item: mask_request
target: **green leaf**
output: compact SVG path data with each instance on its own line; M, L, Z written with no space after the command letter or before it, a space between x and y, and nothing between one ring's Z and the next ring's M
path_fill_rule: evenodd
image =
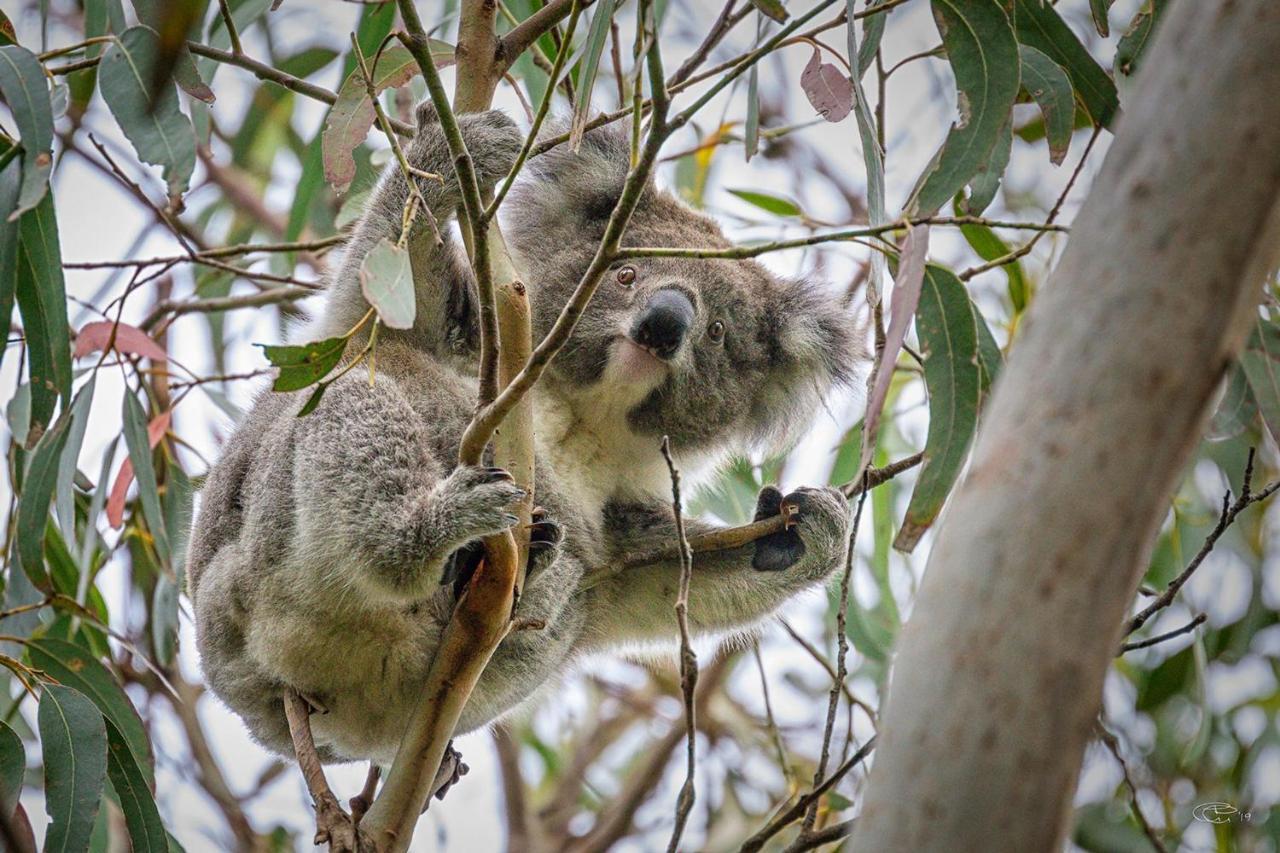
M36 439L50 421L58 396L67 404L71 397L72 377L66 296L53 195L49 192L36 207L23 215L18 224L20 246L16 298L23 322L28 348L28 373L32 387L31 427L30 440Z
M1108 15L1110 7L1115 0L1090 0L1090 9L1092 18L1096 29L1100 36L1104 38L1108 37L1110 32Z
M6 817L13 815L17 806L23 785L25 766L25 754L22 738L7 724L0 722L0 808Z
M1019 86L1017 43L1007 13L995 0L962 3L955 0L932 0L934 16L956 80L960 121L952 127L931 168L922 177L910 208L921 215L932 215L960 191L990 158L1009 119Z
M142 161L162 167L170 196L180 196L188 187L196 159L194 130L190 121L180 110L176 89L170 82L159 88L155 104L151 102L150 86L161 49L158 35L151 28L139 25L126 30L106 51L99 66L99 88L104 100Z
M854 111L866 174L868 222L873 228L886 224L888 220L885 204L884 152L878 138L876 124L871 112L861 80L861 74L852 75L854 90ZM878 302L886 265L884 257L878 252L872 252L868 276L868 301ZM847 53L849 57L859 56L859 70L865 70L857 39L857 27L846 26ZM855 0L846 0L845 10L847 19L852 21L856 13ZM875 41L878 46L880 35L874 35L868 24L867 42ZM875 18L884 18L882 13Z
M592 20L579 70L576 96L571 126L570 146L576 151L581 140L591 105L592 95L602 55L610 30L610 25L615 9L615 0L599 0L595 4Z
M742 200L774 215L786 217L801 217L803 212L797 203L783 196L765 192L731 188L727 191Z
M1238 362L1232 369L1225 383L1222 396L1215 410L1206 438L1210 440L1223 440L1236 437L1247 430L1258 417L1259 411L1243 367Z
M1018 42L1038 49L1063 68L1071 79L1075 93L1095 123L1108 128L1118 111L1119 103L1115 86L1109 75L1098 64L1060 16L1053 6L1041 0L1016 0L1014 18Z
M752 65L748 73L747 110L744 128L744 145L745 159L748 163L759 151L759 120L758 63Z
M297 413L295 417L303 417L312 413L319 405L328 387L328 383L320 382Z
M140 402L134 394L126 393L124 397L123 413L124 435L146 522L161 560L167 562L170 554L163 512L160 505L157 482L148 432L148 422Z
M75 542L75 496L73 483L77 469L77 462L87 428L96 384L96 374L90 374L90 378L76 394L71 409L71 423L68 433L68 438L60 458L55 495L58 520L67 542Z
M858 58L857 67L860 78L870 68L879 49L885 29L889 15L893 12L893 8L886 11L862 18L863 34L863 40L856 53ZM867 5L866 11L870 11L890 1L888 0L870 0Z
M413 327L416 311L416 296L408 251L398 246L389 239L384 238L373 247L362 262L359 274L362 292L367 302L376 309L380 321L390 329L409 329Z
M15 29L10 18L0 9L0 45L11 45L17 43Z
M160 35L163 52L159 59L162 70L167 66L170 76L189 95L211 105L215 100L214 93L202 78L194 60L185 44L186 37L198 38L198 18L202 9L202 4L194 0L132 0L139 21ZM152 76L151 83L157 82L157 78Z
M1169 657L1148 673L1144 673L1144 677L1139 683L1134 709L1139 712L1151 712L1175 695L1185 692L1187 680L1193 676L1194 654L1191 647L1187 648Z
M916 315L916 331L925 357L924 370L929 399L929 425L924 452L925 460L894 546L899 551L910 552L938 515L962 468L977 424L977 416L982 390L976 311L962 283L951 271L935 266L928 266Z
M45 566L44 555L45 541L50 502L56 486L59 463L71 423L70 412L64 412L50 429L43 435L32 453L18 504L16 523L17 547L23 570L34 586L47 592L53 588Z
M973 249L984 261L990 261L1007 256L1013 250L988 226L973 224L960 225L962 234ZM1015 260L1000 267L1006 276L1008 284L1008 294L1015 316L1021 314L1027 307L1030 290L1020 260Z
M1240 359L1241 363L1264 423L1274 439L1280 440L1280 326L1270 321L1257 318Z
M124 815L133 853L168 853L169 847L168 836L163 825L152 793L150 775L143 769L150 770L145 764L139 764L129 742L111 720L107 718L105 727L108 741L107 770L112 786Z
M262 345L264 354L273 365L281 369L272 387L277 392L294 391L308 386L322 379L340 362L347 343L347 337L336 337L300 345L286 345L282 346Z
M193 487L188 475L175 460L168 468L168 480L163 499L165 526L171 553L171 568L179 590L185 584L185 561L193 515Z
M1041 51L1026 45L1020 45L1019 50L1022 73L1022 85L1040 108L1044 121L1050 152L1050 161L1056 165L1061 164L1066 155L1074 128L1075 104L1071 82L1065 70Z
M109 670L95 657L75 643L53 637L31 640L27 647L27 655L32 665L44 671L63 685L74 688L87 697L121 734L138 765L143 768L148 780L153 778L151 748L145 728L133 704Z
M46 77L36 56L21 46L10 44L0 47L0 94L9 107L21 138L22 148L22 183L16 208L9 210L0 209L9 222L14 222L24 213L34 208L46 194L52 165L53 117Z
M45 683L38 709L38 724L43 755L46 808L51 820L43 849L49 853L87 849L105 785L107 748L105 723L101 714L90 700L72 687Z
M158 665L169 666L173 661L177 650L178 618L178 587L174 580L167 575L162 573L156 581L152 599L152 619L151 626L152 646Z
M752 6L756 8L760 13L777 22L784 23L789 19L789 15L781 0L750 0Z
M983 402L999 374L1003 363L1002 356L998 345L982 313L974 306L973 311L977 333L978 363L980 371L980 389Z
M969 197L963 201L964 211L972 215L979 215L988 207L995 197L1010 159L1012 148L1012 135L1011 120L1008 120L999 133L997 141L987 162L981 166L969 183Z
M9 227L0 227L0 323L7 329L11 323L18 275L20 246L19 239L19 228ZM22 177L21 162L14 160L0 170L0 221L4 220L9 212L17 206ZM9 347L0 348L0 365Z
M1131 21L1125 33L1118 42L1114 62L1114 70L1118 75L1131 76L1137 71L1143 53L1155 30L1155 26L1167 3L1167 0L1146 0Z

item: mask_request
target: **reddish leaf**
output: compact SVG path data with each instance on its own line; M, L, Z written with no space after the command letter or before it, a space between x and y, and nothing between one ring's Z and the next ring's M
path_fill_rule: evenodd
M869 396L864 420L863 447L857 478L861 477L870 460L877 436L883 407L888 394L895 365L911 321L916 312L920 297L925 270L929 238L929 225L916 225L909 229L902 246L891 299L889 324L875 384Z
M128 324L108 321L97 321L86 324L75 336L74 357L79 358L92 352L105 350L109 345L117 352L146 357L156 361L166 361L168 356L164 349L141 330Z
M132 461L126 458L113 484L106 506L106 511L109 524L117 530L122 526L125 502L128 489L134 478L134 472ZM149 423L147 429L149 448L154 449L168 429L171 421L172 410L168 410L153 418Z
M852 110L854 101L854 87L848 76L832 63L822 63L820 51L815 48L813 56L801 74L800 81L803 90L814 109L828 121L839 122L849 115Z

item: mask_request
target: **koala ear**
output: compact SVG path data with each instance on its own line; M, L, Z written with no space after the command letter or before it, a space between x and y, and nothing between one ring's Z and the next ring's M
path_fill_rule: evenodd
M559 219L568 214L575 214L583 223L598 223L602 228L620 196L630 165L630 142L628 121L623 120L585 132L576 151L566 142L530 159L523 172L520 184L512 196L519 220L545 223L550 219ZM544 140L569 132L570 126L567 120L559 119L546 126L539 137ZM652 178L646 188L646 193L654 190Z
M812 422L813 415L833 388L852 385L867 360L865 336L849 306L813 281L787 281L772 295L765 326L769 341L769 371L756 390L751 422L769 427L750 436L754 443L778 450L794 439Z

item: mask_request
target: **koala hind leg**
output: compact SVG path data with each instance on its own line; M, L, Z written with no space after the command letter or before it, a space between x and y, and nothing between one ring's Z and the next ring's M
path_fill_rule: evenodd
M295 421L296 504L301 552L330 571L354 572L365 587L392 599L416 599L432 593L444 579L453 554L473 540L510 528L519 521L512 510L524 493L504 470L468 465L446 473L450 464L434 455L421 421L402 396L394 380L380 377L371 388L360 376L339 381L314 413Z

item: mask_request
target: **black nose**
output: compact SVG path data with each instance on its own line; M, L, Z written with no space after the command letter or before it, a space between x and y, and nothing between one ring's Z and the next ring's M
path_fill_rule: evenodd
M649 348L662 359L669 359L678 351L695 318L695 309L689 298L680 291L668 289L656 292L648 301L642 313L631 330L631 337L636 343Z

